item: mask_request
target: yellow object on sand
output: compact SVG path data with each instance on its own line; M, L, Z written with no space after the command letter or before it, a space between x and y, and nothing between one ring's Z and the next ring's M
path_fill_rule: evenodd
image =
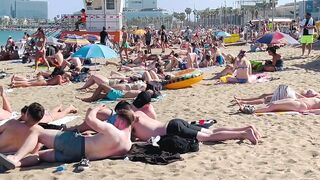
M146 31L142 29L139 29L135 31L132 33L139 36L144 36L146 33Z
M224 83L227 83L229 78L230 78L233 76L229 74L229 75L224 76L220 77L220 81Z
M203 73L200 71L192 69L188 69L179 72L175 74L175 78L166 82L165 83L164 87L167 89L180 89L192 86L192 85L197 83L203 80Z

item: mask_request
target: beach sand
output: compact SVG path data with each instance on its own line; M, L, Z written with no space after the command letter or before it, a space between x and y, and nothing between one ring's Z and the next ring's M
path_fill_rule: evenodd
M67 169L61 174L52 173L59 164L55 163L44 163L34 167L17 169L1 175L1 179L101 179L193 179L307 179L319 179L320 175L320 125L319 116L313 115L298 115L266 116L256 117L251 115L237 114L238 106L232 106L233 96L246 97L254 97L264 93L271 93L280 84L286 84L292 86L295 90L310 88L320 91L320 64L319 59L320 51L314 51L311 58L300 59L301 49L285 47L279 50L285 61L286 70L281 72L269 73L272 77L281 79L269 82L253 84L215 85L216 80L204 80L191 88L162 92L167 95L160 101L153 103L160 121L167 121L177 117L189 120L208 119L212 118L218 121L213 128L224 127L239 127L251 124L256 126L263 134L263 142L255 146L246 141L242 142L229 140L223 143L205 145L201 144L199 152L182 155L184 160L164 166L151 165L123 160L104 160L91 162L91 168L81 173L74 173L74 163L66 165ZM51 108L61 103L65 105L74 104L79 110L79 115L84 117L86 109L96 105L82 102L74 98L81 93L74 90L82 84L72 84L64 86L48 87L36 87L20 89L15 89L8 94L14 110L18 111L25 105L34 102L39 102L47 108ZM1 68L5 68L7 72L25 75L32 75L33 70L25 65L8 62L1 62ZM248 53L247 58L257 60L266 60L271 58L265 51L257 53ZM205 68L205 78L209 79L224 68L221 67ZM238 47L229 47L222 52L236 55L240 49L249 49L248 45ZM116 70L114 66L102 67L98 74L109 75L111 70ZM1 85L9 85L10 78L0 80ZM83 120L79 118L74 123L78 123ZM115 103L107 105L114 108ZM85 96L90 94L80 94Z

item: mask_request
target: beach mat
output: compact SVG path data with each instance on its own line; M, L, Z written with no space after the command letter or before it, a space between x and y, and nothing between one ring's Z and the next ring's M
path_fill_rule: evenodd
M272 112L260 113L256 113L253 115L260 116L267 116L282 115L303 115L302 113L293 111L288 111L286 112Z
M111 104L119 101L117 100L115 101L113 100L102 99L98 101L95 103L100 104ZM165 97L166 97L166 94L163 94L161 95L156 98L153 98L152 97L151 102L157 102L161 100ZM133 101L132 99L128 102L132 103Z

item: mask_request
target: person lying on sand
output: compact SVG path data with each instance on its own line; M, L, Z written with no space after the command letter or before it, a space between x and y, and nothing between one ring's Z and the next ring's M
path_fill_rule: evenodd
M2 99L2 104L3 102L2 108L0 108L0 121L6 119L10 118L12 115L12 109L8 98L4 90L3 86L0 86L0 95Z
M56 130L46 130L40 127L32 128L30 134L21 148L13 155L6 156L2 154L0 156L0 165L4 166L8 169L13 169L17 167L29 166L37 164L39 160L49 162L78 162L84 157L90 160L95 160L104 159L108 157L125 155L130 150L132 145L131 139L131 124L133 124L136 118L132 111L124 110L118 111L117 121L116 126L102 122L98 119L96 117L99 110L104 108L104 106L100 106L89 110L86 115L85 120L88 125L97 132L97 134L85 137L75 132L67 131L63 132ZM41 143L49 149L43 150L29 155L36 147L38 143Z
M145 83L138 77L134 76L130 77L126 77L120 76L116 78L115 77L107 78L100 75L91 75L84 85L80 88L76 89L78 90L82 90L87 89L93 86L94 85L99 85L97 86L104 84L116 89L123 90L128 90L126 91L133 90L144 90L146 87L146 83Z
M121 90L115 89L110 86L105 84L102 84L98 86L98 87L94 92L92 96L87 98L75 97L85 102L93 102L97 101L101 99L105 99L113 101L115 101L122 98L134 98L142 91L140 90Z
M62 85L67 83L71 81L67 78L67 77L59 75L47 80L42 76L37 76L37 78L35 79L28 79L14 75L11 80L11 82L10 87L15 88L23 87L42 86L49 86Z
M157 118L154 108L151 103L151 98L152 94L148 91L142 91L135 99L131 105L131 109L134 111L140 111L144 113L148 116L153 119ZM102 121L114 125L117 117L117 113L112 109L105 107L104 109L100 109L97 114L97 118ZM87 125L85 121L79 125L68 127L63 130L69 131L73 131L77 130L79 132L91 131L94 129L92 129Z
M320 94L315 91L311 89L305 90L298 92L294 91L293 89L286 85L279 85L279 87L273 92L275 93L266 94L262 94L261 96L254 98L245 98L245 99L234 97L239 103L244 104L252 105L261 104L266 104L279 100L292 98L291 99L307 98L316 97L320 97Z
M256 109L254 106L250 105L245 105L238 101L237 102L240 108L240 111L246 114L260 113L273 112L293 111L303 113L307 113L320 114L320 99L318 98L302 98L298 99L284 99L272 102L268 104L261 108Z
M33 103L28 106L28 108L22 120L20 121L15 120L11 120L0 126L0 151L1 153L5 153L16 152L24 143L27 137L30 133L30 130L36 126L43 117L45 112L43 106L37 103Z
M50 111L45 111L43 114L42 111L43 107L37 103L33 103L21 109L21 116L16 120L10 120L0 126L0 152L3 153L12 152L16 152L22 145L25 139L28 135L30 128L31 127L36 124L41 123L45 126L47 122L48 123L60 119L64 117L68 114L77 112L76 108L71 105L68 108L62 109L62 106L59 106ZM30 119L30 113L39 114L43 117L39 121L38 119L34 120ZM16 141L12 141L13 138Z
M186 138L195 138L202 142L213 142L229 140L249 140L253 145L257 144L261 136L254 126L249 126L241 128L221 128L212 130L201 128L197 126L191 125L188 122L181 119L174 119L168 122L161 122L153 119L148 116L144 113L140 111L133 112L134 113L138 120L133 124L133 135L140 140L146 141L152 137L167 135L167 134L176 135ZM121 101L117 106L116 111L117 112L124 109L132 111L132 109L129 103L125 101Z

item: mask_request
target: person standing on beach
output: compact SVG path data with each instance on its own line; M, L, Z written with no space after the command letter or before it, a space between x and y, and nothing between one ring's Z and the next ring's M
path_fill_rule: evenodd
M82 9L81 11L81 15L79 20L75 23L76 28L75 31L79 31L79 26L80 24L85 25L87 20L87 15L85 9Z
M315 26L315 22L312 17L310 13L306 13L305 19L302 21L300 25L303 30L303 34L301 40L300 40L302 44L302 56L304 56L305 50L306 46L308 50L308 56L310 55L312 47L312 45L314 41L313 37Z
M120 57L121 61L123 60L122 53L124 50L125 52L126 58L129 59L128 54L129 43L128 42L128 34L125 27L122 27L122 41L119 54L120 54Z
M151 53L151 47L152 35L150 29L150 27L145 28L147 29L147 31L145 35L145 41L147 48L148 53L152 54Z
M38 69L38 64L40 60L41 59L47 66L49 71L50 67L48 60L47 62L46 55L46 37L44 32L42 28L40 26L37 31L33 36L35 37L36 44L35 45L36 49L35 60L35 71L39 70Z
M105 45L107 44L105 43L109 40L109 36L107 30L106 32L106 27L103 27L103 29L100 33L100 44Z

